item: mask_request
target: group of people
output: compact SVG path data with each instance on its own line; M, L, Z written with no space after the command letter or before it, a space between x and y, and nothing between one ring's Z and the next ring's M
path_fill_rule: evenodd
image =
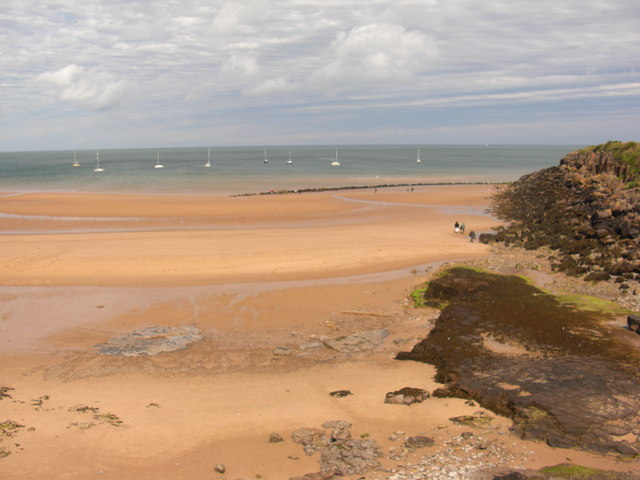
M454 225L455 234L456 233L464 234L465 232L465 224L463 223L460 224L457 220ZM474 242L476 238L476 234L473 230L469 233L470 241L470 242Z

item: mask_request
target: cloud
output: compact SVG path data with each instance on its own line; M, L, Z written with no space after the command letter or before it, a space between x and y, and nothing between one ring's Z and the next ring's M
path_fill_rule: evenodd
M219 8L211 23L214 31L220 35L237 34L239 30L243 30L243 27L261 19L261 12L267 9L267 4L262 0L253 0L246 2L227 1Z
M258 71L258 67L256 59L253 55L239 53L237 54L232 54L230 58L222 64L222 70L225 72L242 76L250 76L255 75Z
M18 139L17 126L64 114L70 132L87 119L86 109L97 119L110 117L108 110L117 110L123 138L160 122L188 125L195 131L206 131L213 118L235 119L237 125L268 123L274 138L286 138L294 124L300 135L323 136L322 128L335 132L363 132L375 119L377 128L400 132L427 121L436 122L449 118L462 125L464 109L503 115L505 124L517 109L550 108L583 118L597 102L599 108L638 110L640 74L637 22L640 6L637 0L540 0L536 2L492 0L372 0L363 2L354 0L183 0L176 2L106 0L23 0L3 4L0 52L1 83L0 117ZM236 141L225 128L225 142L244 142L240 126ZM601 127L613 132L625 126L614 120ZM569 110L579 103L580 110Z
M312 80L329 85L345 85L362 87L362 83L386 83L399 80L407 80L425 70L429 64L429 60L437 56L438 49L432 39L424 33L416 30L408 30L399 25L389 24L369 24L352 28L348 33L339 33L331 47L331 62L312 73Z
M58 70L44 72L37 77L38 81L49 84L57 88L62 99L80 104L95 109L106 109L117 104L122 97L125 90L125 82L106 72L95 69L86 69L75 64L70 64Z

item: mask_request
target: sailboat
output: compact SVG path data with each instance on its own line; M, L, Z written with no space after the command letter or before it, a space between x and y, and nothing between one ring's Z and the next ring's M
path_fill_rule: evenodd
M291 149L289 152L289 161L288 159L287 164L293 164L293 162L291 156Z
M105 169L101 168L99 158L99 153L100 152L96 151L96 167L94 170L94 172L103 172L104 170Z
M80 164L77 160L76 156L76 152L74 150L74 161L72 165L74 167L80 167Z
M418 151L416 163L421 163L420 154L420 150L418 147Z
M208 168L211 167L211 151L209 147L208 152L208 159L206 163L203 166Z
M266 147L264 150L264 162L265 164L269 162L268 161L266 153Z
M339 161L338 160L338 150L336 146L336 150L335 159L331 164L331 166L339 166L341 165Z
M159 148L157 151L157 161L155 166L153 167L157 169L161 168L164 168L164 165L161 164L159 160Z

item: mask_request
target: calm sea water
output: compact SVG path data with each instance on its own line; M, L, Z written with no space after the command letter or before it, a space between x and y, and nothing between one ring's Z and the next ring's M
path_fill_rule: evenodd
M268 163L264 163L264 149L260 147L223 147L211 149L211 168L203 167L208 158L208 149L204 147L166 149L123 149L101 150L99 156L103 172L96 174L96 151L76 151L81 167L72 167L74 151L0 152L0 191L79 191L149 193L204 193L223 194L254 193L275 190L413 183L503 182L512 181L527 173L557 164L561 157L582 146L470 146L338 146L339 167L330 165L336 158L336 147L318 146L267 147L266 152ZM164 168L154 169L157 153ZM290 151L293 164L288 165ZM417 164L418 148L421 162Z

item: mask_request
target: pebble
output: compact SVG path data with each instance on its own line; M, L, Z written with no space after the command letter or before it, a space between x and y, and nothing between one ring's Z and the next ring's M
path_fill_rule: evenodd
M225 473L226 471L226 467L222 464L217 464L214 470L218 473Z

